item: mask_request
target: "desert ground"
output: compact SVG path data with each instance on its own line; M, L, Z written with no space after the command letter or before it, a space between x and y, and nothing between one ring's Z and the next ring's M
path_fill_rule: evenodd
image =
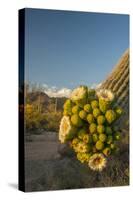
M45 132L44 134L40 135L32 135L27 137L25 144L25 189L27 192L34 191L56 190L67 189L86 188L99 187L120 186L129 185L128 152L128 144L126 144L121 152L117 155L113 157L109 160L108 165L104 171L100 173L96 172L90 170L87 165L81 164L75 157L72 152L58 142L57 133L49 133Z

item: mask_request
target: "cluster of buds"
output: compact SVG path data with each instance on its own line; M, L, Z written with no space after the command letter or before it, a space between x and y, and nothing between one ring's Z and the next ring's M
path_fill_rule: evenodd
M61 143L65 143L69 141L70 146L72 147L76 154L78 160L82 163L87 163L89 167L93 170L102 171L106 166L107 161L107 157L119 150L117 142L120 138L120 132L116 126L115 123L123 113L123 110L119 107L114 107L115 101L115 97L113 93L109 90L98 90L90 89L85 86L80 86L72 91L70 98L71 99L67 99L64 105L64 109L63 116L61 120L59 134L59 139Z

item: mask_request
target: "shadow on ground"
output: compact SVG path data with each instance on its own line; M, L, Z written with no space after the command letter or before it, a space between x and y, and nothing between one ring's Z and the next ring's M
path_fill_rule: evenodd
M81 164L75 157L71 151L64 150L60 152L59 149L60 144L57 140L53 141L44 140L40 141L39 140L31 142L26 142L25 151L26 149L25 171L25 175L26 185L25 189L27 192L32 191L58 190L65 189L88 188L102 187L119 186L129 185L129 163L128 142L127 145L124 139L124 144L122 144L122 149L116 156L112 157L108 160L108 165L104 171L100 173L90 170L87 165Z
M8 186L16 190L18 190L18 184L16 183L8 183Z

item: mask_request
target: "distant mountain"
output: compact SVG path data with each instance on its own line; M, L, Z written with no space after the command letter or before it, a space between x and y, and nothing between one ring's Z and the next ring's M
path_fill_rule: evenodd
M55 103L57 107L57 110L62 110L63 106L64 103L67 98L65 97L49 97L46 93L37 91L33 92L29 92L26 96L26 99L27 103L32 104L41 104L43 108L44 106L46 111L48 108L49 110L50 105L54 107Z
M37 92L32 92L28 93L27 98L30 103L37 102L35 101L40 101L42 103L48 103L50 100L49 96L46 94L42 92L36 91Z

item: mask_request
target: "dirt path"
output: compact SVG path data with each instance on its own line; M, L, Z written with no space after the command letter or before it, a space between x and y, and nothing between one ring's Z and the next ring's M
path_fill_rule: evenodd
M25 159L28 160L48 160L55 159L57 156L58 154L57 150L58 152L58 147L59 143L56 141L35 141L37 142L33 141L35 142L26 142L25 147Z

